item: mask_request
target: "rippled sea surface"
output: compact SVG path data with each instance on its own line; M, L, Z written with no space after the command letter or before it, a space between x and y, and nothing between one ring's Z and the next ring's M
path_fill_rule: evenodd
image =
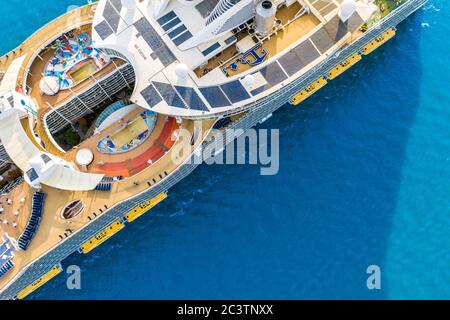
M399 26L397 37L371 55L299 107L285 106L261 127L280 129L280 174L263 178L255 166L202 166L173 189L165 202L87 256L73 254L62 266L79 265L82 270L82 290L70 291L65 287L66 275L62 274L33 295L32 299L149 299L284 298L288 299L337 298L450 298L450 138L450 66L448 62L450 25L450 2L442 0L431 0L425 7ZM80 5L85 1L35 1L12 0L2 3L0 26L0 52L7 52L46 22L64 12L70 4ZM380 265L382 273L382 290L370 292L366 287L366 267L373 264Z

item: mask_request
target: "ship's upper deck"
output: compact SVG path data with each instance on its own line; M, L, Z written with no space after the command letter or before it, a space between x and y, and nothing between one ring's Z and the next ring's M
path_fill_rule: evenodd
M98 47L104 47L119 51L133 64L137 74L136 88L132 97L134 102L160 113L188 117L205 117L240 109L270 94L297 78L314 64L352 40L352 36L376 11L375 5L358 0L350 15L343 20L341 2L336 0L284 0L270 1L277 10L272 24L266 34L257 33L255 10L261 1L248 0L236 1L226 11L217 9L227 1L203 0L140 1L124 6L120 0L103 0L99 2L93 24L94 44Z

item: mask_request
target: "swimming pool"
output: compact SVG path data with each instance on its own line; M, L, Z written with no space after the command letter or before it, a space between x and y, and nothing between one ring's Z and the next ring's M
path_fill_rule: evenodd
M130 151L138 147L149 138L154 129L157 119L157 115L153 112L148 110L138 115L136 118L128 120L126 123L114 132L102 139L97 144L97 149L100 153L107 154L118 154Z

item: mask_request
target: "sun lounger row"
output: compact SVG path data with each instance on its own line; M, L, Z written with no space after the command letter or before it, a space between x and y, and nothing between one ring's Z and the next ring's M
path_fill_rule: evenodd
M4 276L8 271L12 269L14 265L12 261L10 260L8 260L4 265L0 267L0 278Z
M19 238L18 242L19 248L25 251L30 244L36 232L42 217L44 206L46 194L42 192L37 192L33 195L32 206L32 211L30 219L23 233Z

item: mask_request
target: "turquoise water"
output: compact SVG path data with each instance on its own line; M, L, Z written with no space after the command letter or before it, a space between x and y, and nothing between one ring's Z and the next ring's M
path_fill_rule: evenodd
M300 108L284 107L262 126L281 129L280 173L272 177L259 177L259 168L251 166L202 166L172 190L168 199L154 210L152 215L145 216L87 256L73 255L62 265L78 264L82 270L82 291L69 291L65 286L66 275L62 274L35 294L31 299L168 298L307 298L450 298L450 207L448 203L450 191L450 89L450 66L447 61L450 29L450 2L435 0L399 26L396 38L310 99ZM13 1L4 2L0 30L0 51L11 49L35 29L62 12L72 3L80 4L85 1ZM372 264L380 265L382 273L382 291L369 291L366 287L366 267Z

